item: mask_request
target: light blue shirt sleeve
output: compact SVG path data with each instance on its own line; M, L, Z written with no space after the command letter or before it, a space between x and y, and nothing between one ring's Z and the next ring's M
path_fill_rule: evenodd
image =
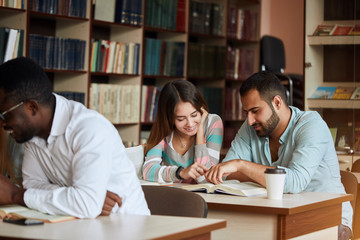
M330 131L327 125L318 113L313 111L302 111L290 106L292 113L290 121L286 129L280 138L281 145L278 151L278 159L272 163L269 144L269 139L265 137L258 137L254 129L245 121L239 130L235 138L232 142L231 147L223 161L224 162L234 159L241 159L268 166L277 166L285 169L286 175L284 190L285 193L298 193L303 191L312 192L322 192L345 193L344 187L341 182L339 165L335 149ZM343 204L343 218L342 223L351 228L352 216L352 208L348 201Z

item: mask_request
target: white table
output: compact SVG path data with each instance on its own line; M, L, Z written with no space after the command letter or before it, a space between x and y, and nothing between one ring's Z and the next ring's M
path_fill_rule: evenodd
M7 223L0 221L0 239L9 239L9 237L17 239L48 239L95 240L107 240L118 239L127 240L150 239L211 239L211 231L226 227L226 220L197 218L160 216L120 215L115 214L107 217L102 216L95 219L74 220L65 222L55 223L45 223L44 225L30 226L23 226Z

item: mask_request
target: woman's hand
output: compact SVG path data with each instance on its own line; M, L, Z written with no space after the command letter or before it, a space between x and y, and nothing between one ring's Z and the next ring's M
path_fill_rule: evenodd
M221 178L225 177L229 176L229 175L238 171L238 165L236 161L228 161L230 162L221 163L217 164L210 169L205 175L207 181L212 183L215 184L223 183L223 179Z
M204 144L205 143L204 134L204 125L207 117L208 115L208 113L202 106L201 111L201 122L200 122L196 136L196 145Z
M203 127L205 123L205 121L209 113L202 107L201 109L202 113L201 112L202 116L200 126L201 127Z
M181 177L186 180L188 179L192 179L196 180L199 177L205 174L208 170L208 168L202 164L194 163L188 167L181 170L179 174L180 176Z

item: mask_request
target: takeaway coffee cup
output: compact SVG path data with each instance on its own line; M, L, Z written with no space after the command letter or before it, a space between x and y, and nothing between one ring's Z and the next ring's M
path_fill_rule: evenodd
M267 196L270 199L282 199L283 195L284 184L286 173L284 169L280 168L267 168L264 173L265 173L266 182Z

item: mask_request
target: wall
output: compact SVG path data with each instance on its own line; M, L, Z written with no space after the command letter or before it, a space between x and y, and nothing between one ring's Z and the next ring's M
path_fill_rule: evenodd
M266 35L272 35L283 40L285 48L286 65L285 72L288 73L295 73L303 75L304 49L304 0L262 0L261 5L261 27L260 32L261 36Z

